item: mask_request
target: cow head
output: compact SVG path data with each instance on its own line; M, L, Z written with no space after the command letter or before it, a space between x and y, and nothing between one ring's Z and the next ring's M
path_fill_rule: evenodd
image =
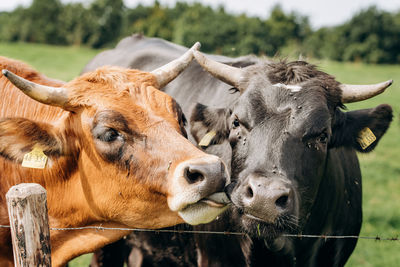
M2 74L27 95L31 98L43 104L60 107L64 110L56 111L62 115L50 122L44 121L38 116L36 121L23 118L5 118L0 121L0 155L19 164L26 153L37 147L49 157L46 169L33 173L43 179L39 181L44 184L49 193L49 204L50 216L59 216L63 221L62 225L85 224L109 221L132 227L157 228L169 226L185 221L192 224L205 223L213 219L224 210L225 204L220 202L221 194L228 179L228 174L222 161L215 156L205 154L194 146L184 137L182 112L176 102L170 97L158 89L173 79L184 67L181 63L173 62L150 73L113 67L104 67L75 79L61 87L50 87L37 84L24 79L4 69ZM184 56L186 66L192 58L192 50ZM64 207L51 204L69 198ZM73 216L65 218L66 211L73 211ZM72 192L76 195L65 197ZM75 218L79 218L80 222L74 222Z
M361 152L369 152L374 148L387 129L392 119L392 111L390 105L381 105L371 109L343 112L343 103L366 99L384 90L392 81L372 86L358 86L342 85L331 76L318 70L314 66L302 61L273 63L267 62L240 69L209 60L197 51L194 57L204 68L216 77L234 86L241 95L227 108L219 109L197 104L194 108L190 121L192 134L198 142L208 133L214 132L214 137L207 151L215 145L231 144L228 150L231 161L231 176L232 184L228 186L228 194L235 205L233 212L237 226L252 236L273 240L282 233L289 232L304 223L316 197L321 179L329 175L326 171L331 151L343 148L351 150L355 149ZM370 143L366 140L372 136L377 139Z

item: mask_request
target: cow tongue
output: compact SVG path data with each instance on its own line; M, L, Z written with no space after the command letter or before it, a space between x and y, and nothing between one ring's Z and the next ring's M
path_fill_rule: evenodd
M223 207L228 204L230 203L230 201L227 196L224 192L217 192L219 193L215 193L201 200L201 202L203 202L212 207Z

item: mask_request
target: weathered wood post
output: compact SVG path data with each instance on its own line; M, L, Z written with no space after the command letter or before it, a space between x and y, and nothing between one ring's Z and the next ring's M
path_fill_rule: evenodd
M11 231L13 247L14 261L15 266L19 267L36 266L51 267L50 235L48 222L47 203L47 196L46 191L40 184L27 183L23 183L10 188L6 195Z

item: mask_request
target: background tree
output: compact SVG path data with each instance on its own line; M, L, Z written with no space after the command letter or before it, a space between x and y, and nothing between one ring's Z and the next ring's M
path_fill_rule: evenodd
M399 13L395 14L379 10L373 6L360 12L347 22L339 26L328 28L323 28L313 33L306 41L304 47L307 52L313 56L318 57L323 57L341 61L362 61L370 63L400 63L400 30Z
M94 0L90 6L88 16L89 14L88 23L93 26L91 35L88 41L88 44L95 48L102 47L113 42L115 42L121 31L123 11L124 6L122 0Z
M131 33L141 33L147 36L157 36L164 39L171 40L173 32L175 18L171 17L171 15L168 8L164 8L160 5L158 1L155 1L154 6L145 10L142 6L139 12L135 12L136 17L132 16L133 20L130 27Z
M32 4L25 13L26 17L21 22L23 23L19 39L23 41L33 42L53 44L59 44L64 43L64 37L58 34L58 29L60 25L58 18L62 11L62 6L60 0L33 0Z
M80 45L88 43L92 33L94 33L95 29L93 26L89 12L81 3L73 3L71 4L66 4L63 9L59 17L62 25L59 29L59 34L63 35L65 40L65 44L76 45Z
M188 46L192 46L196 41L201 41L202 45L202 51L209 52L215 52L219 53L226 52L228 55L231 54L232 48L235 44L237 39L237 28L234 16L227 14L223 8L219 8L216 12L210 7L196 3L185 10L177 20L175 25L175 29L172 41Z
M34 0L29 8L20 7L11 12L0 12L0 41L19 41L71 45L86 45L96 48L113 46L121 39L134 33L141 33L150 37L159 37L188 47L199 40L202 44L202 51L235 56L250 54L272 56L297 56L297 54L340 61L360 61L372 63L400 63L400 12L392 13L380 10L373 6L354 15L349 21L334 27L325 27L315 30L311 29L308 18L295 12L287 13L278 5L273 8L268 18L250 17L244 14L235 15L227 13L223 6L213 8L197 3L178 2L172 7L161 5L157 0L151 6L139 5L133 8L125 8L122 0L93 0L88 4L63 4L58 0Z

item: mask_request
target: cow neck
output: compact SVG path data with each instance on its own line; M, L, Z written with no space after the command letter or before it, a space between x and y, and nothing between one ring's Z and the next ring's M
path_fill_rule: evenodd
M116 231L107 230L83 229L85 230L67 231L51 231L52 266L64 266L72 259L83 254L92 252L106 245L114 242L129 234L131 231L114 230ZM103 223L101 227L112 227L110 228L126 227L125 225L114 223ZM89 226L99 226L94 224Z

